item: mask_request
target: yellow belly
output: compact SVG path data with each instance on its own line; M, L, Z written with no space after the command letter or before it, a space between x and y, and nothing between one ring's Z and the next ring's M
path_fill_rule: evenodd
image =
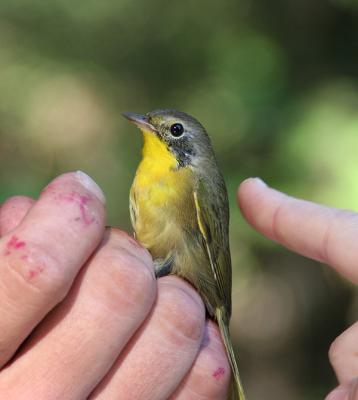
M185 245L184 231L192 228L196 225L195 207L193 193L194 176L192 171L189 167L177 169L177 163L175 158L167 149L165 145L152 133L144 133L143 158L138 168L131 190L132 223L138 240L149 250L154 258L166 258L175 250L181 251Z

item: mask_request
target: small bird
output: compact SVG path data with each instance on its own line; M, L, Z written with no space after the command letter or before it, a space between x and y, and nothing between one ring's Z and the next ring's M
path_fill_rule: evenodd
M136 238L151 254L154 260L155 272L157 277L173 274L180 276L191 283L196 289L202 298L210 317L217 321L230 363L233 377L231 392L232 399L245 400L229 332L229 324L231 313L231 260L229 244L229 213L227 192L224 180L219 170L209 136L204 128L196 119L185 113L175 110L156 110L144 115L129 113L122 114L142 130L144 142L142 152L142 159L138 167L130 192L130 215Z

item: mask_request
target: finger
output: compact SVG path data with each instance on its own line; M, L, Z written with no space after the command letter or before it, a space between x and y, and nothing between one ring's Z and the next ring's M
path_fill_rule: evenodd
M70 173L61 176L53 181L42 193L39 199L16 229L3 237L0 242L0 366L7 361L30 332L54 306L64 298L78 271L98 244L102 236L104 227L104 208L100 192L88 177L82 173Z
M243 214L251 225L266 236L303 255L331 265L340 273L354 282L358 284L358 270L357 266L358 250L356 243L356 238L358 234L358 213L330 208L290 197L267 186L257 179L248 179L241 184L238 191L238 201Z
M338 387L331 392L325 397L325 400L349 400L348 396L349 392L348 393L348 388L341 386Z
M329 394L325 399L326 400L358 400L358 378L356 378L348 385L341 385L336 388L331 392Z
M200 346L204 329L205 311L203 302L193 288L179 278L171 276L158 279L158 298L152 313L118 359L109 373L95 390L90 399L107 399L166 400L174 391L187 373L194 361Z
M61 305L45 321L27 344L23 354L8 368L0 376L0 393L6 393L6 398L22 398L78 400L86 398L109 369L124 346L137 329L147 315L155 299L156 291L156 283L152 262L148 252L133 241L128 240L128 235L115 230L107 231L102 246L79 276L69 294ZM29 393L28 398L23 394Z
M341 384L347 384L357 377L358 377L358 343L357 339L358 335L358 322L357 322L341 334L332 344L329 351L329 357L338 379Z
M1 206L0 211L0 237L16 228L31 208L35 202L34 200L28 197L22 196L15 196L10 198Z
M231 375L230 368L219 330L216 324L209 319L206 324L204 336L199 353L191 370L174 394L170 398L170 400L215 400L226 399Z

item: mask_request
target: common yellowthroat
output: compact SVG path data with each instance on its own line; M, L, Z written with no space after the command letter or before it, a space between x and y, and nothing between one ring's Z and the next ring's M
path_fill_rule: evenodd
M229 332L229 322L231 314L231 260L229 244L229 213L227 191L223 178L219 170L209 136L204 128L195 118L176 110L156 110L144 115L129 113L123 114L128 120L138 126L143 134L144 142L141 161L138 168L130 192L130 215L136 237L141 244L149 250L154 260L156 276L160 277L169 274L175 274L189 281L197 290L203 299L208 313L218 324L232 369L233 381L231 392L232 399L245 400Z

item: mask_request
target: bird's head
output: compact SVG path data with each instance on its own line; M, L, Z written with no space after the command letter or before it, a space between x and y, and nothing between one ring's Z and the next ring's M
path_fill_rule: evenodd
M195 118L183 112L171 109L163 110L155 110L144 115L129 113L123 114L128 120L138 126L145 135L154 135L165 145L167 149L176 159L178 163L178 167L184 167L190 165L194 166L202 159L214 157L209 137L204 128Z

